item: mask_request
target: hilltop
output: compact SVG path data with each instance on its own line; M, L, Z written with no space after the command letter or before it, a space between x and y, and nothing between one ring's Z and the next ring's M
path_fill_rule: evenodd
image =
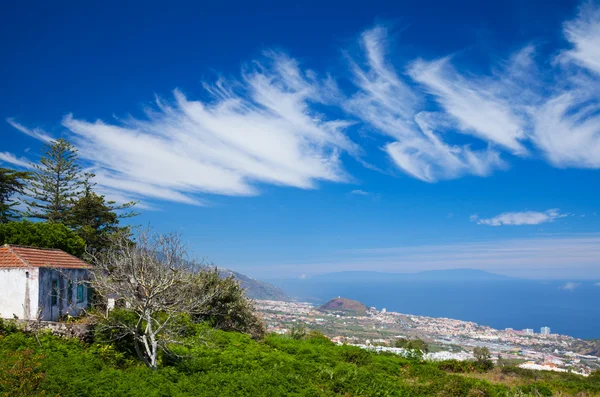
M367 306L360 302L345 298L339 297L331 300L320 306L318 310L325 312L332 312L347 315L352 315L361 316L366 314L368 309Z

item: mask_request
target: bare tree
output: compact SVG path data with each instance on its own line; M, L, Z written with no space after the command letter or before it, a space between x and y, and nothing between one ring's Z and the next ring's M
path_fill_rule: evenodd
M150 368L156 368L160 350L168 352L168 344L174 341L171 336L177 332L177 318L182 313L192 313L206 297L194 296L191 286L203 266L195 261L188 260L186 250L178 234L163 234L153 233L149 230L139 230L134 244L125 236L117 235L108 250L101 255L92 258L93 269L90 278L90 284L98 298L105 302L110 298L115 299L130 312L134 314L134 320L111 318L109 311L96 311L95 316L105 317L99 327L107 327L117 338L132 337L137 356Z

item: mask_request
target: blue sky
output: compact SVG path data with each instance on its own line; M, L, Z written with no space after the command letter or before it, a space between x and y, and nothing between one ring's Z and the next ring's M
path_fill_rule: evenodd
M162 231L181 231L194 254L217 264L261 278L295 277L339 270L409 271L469 267L518 276L540 278L600 278L600 5L592 2L546 1L475 2L317 2L291 5L284 2L197 3L105 2L101 4L29 2L4 5L0 16L0 120L0 163L22 169L39 159L39 148L47 140L64 136L76 145L86 167L97 174L98 187L108 198L139 200L142 213L134 222L151 225Z

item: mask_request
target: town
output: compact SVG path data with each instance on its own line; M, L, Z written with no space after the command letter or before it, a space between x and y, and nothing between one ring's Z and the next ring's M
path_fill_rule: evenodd
M472 350L477 347L487 347L492 354L492 358L497 364L506 363L516 364L523 368L577 373L586 376L600 367L600 357L592 355L580 354L577 350L582 341L571 336L552 334L550 327L542 327L539 334L532 329L518 330L509 329L499 330L471 322L445 318L436 318L398 313L372 307L362 316L345 315L320 311L316 306L306 302L291 302L264 300L258 300L257 305L265 320L268 331L283 334L288 333L294 327L300 325L321 332L336 343L356 345L367 349L389 351L402 354L404 350L393 347L393 341L402 338L420 338L429 344L429 352L423 356L431 360L465 360L473 358Z

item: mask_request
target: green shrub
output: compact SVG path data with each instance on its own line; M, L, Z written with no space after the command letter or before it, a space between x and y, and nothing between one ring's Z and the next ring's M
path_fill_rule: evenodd
M366 350L358 347L345 345L339 347L339 353L342 359L346 362L358 365L359 366L363 366L371 362L372 354Z
M422 340L418 338L414 339L398 338L394 343L394 347L407 349L410 350L418 350L426 354L429 350L429 347L427 343Z
M11 222L4 224L0 224L0 245L9 244L38 247L41 248L53 248L60 249L75 256L81 257L84 253L85 249L85 241L74 232L66 226L60 223L35 222L25 221L19 222Z
M18 331L19 329L15 322L13 321L0 318L0 335L5 334L9 334Z
M246 334L217 330L205 324L192 324L188 328L182 343L171 347L177 359L165 359L157 370L152 370L135 360L131 360L112 343L96 343L88 345L78 341L63 339L47 334L39 334L39 344L34 336L18 331L0 334L0 396L40 395L68 397L77 396L101 397L118 396L138 397L233 396L386 396L482 396L499 397L513 396L586 395L600 395L600 386L596 380L570 374L540 372L538 381L520 377L529 373L512 372L525 386L513 387L503 384L494 384L458 374L478 371L473 362L448 361L439 363L410 360L399 356L380 354L355 347L334 345L320 334L309 332L306 338L296 340L284 335L268 335L259 343Z
M446 372L455 373L468 373L475 372L476 367L472 361L445 360L447 361L442 361L437 363L438 368Z
M289 332L289 336L293 339L295 340L299 340L304 339L307 335L307 329L305 325L303 324L296 324L291 327L291 328Z

